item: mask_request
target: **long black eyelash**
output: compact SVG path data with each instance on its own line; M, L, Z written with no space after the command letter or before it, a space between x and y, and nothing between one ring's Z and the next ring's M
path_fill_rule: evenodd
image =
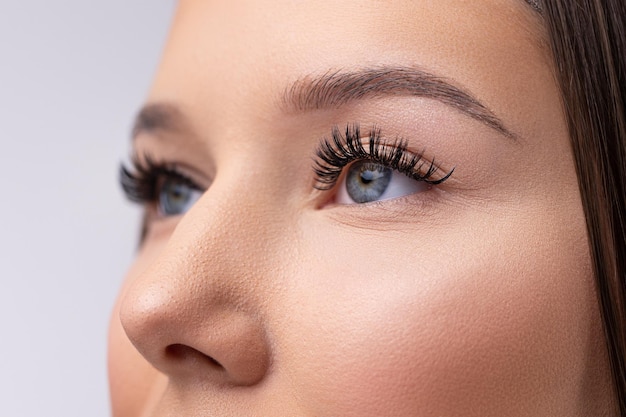
M433 179L434 175L439 169L434 161L425 161L422 153L414 154L407 151L407 143L401 139L397 139L391 144L383 143L380 129L373 127L369 133L367 149L362 140L359 125L347 125L344 136L335 125L332 130L332 139L323 139L316 153L317 158L314 164L314 170L316 177L315 189L326 190L333 188L345 166L356 160L368 160L396 170L417 181L423 181L432 185L440 184L449 178L455 169L451 170L441 178Z
M154 202L158 199L159 187L164 178L176 179L195 188L199 188L192 180L177 171L176 166L169 166L163 163L157 163L148 155L144 155L141 159L136 154L131 157L131 168L121 163L119 174L120 185L127 199L131 201L143 204Z

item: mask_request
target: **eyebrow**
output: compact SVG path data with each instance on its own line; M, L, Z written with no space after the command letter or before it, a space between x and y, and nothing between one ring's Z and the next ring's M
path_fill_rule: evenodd
M131 132L131 138L134 139L142 133L154 133L160 131L181 131L185 129L186 121L184 116L179 107L173 104L165 102L155 102L144 105L136 115Z
M318 76L307 76L296 81L283 92L282 103L284 111L306 112L323 109L337 108L357 100L399 96L413 96L434 99L454 108L509 138L516 137L493 112L466 90L443 78L413 67L380 67L360 69L355 71L330 71Z
M306 76L299 79L285 89L281 102L284 112L306 112L323 109L338 108L351 102L360 100L393 96L413 96L434 99L452 107L493 129L507 138L517 138L492 111L467 91L442 78L416 68L408 67L379 67L347 72L341 71L330 71L318 76ZM136 115L131 134L133 139L143 133L154 133L159 131L180 132L187 128L187 121L177 105L165 102L156 102L145 105Z

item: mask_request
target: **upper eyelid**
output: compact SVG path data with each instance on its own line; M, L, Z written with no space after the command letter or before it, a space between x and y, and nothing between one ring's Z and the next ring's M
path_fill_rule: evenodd
M157 197L157 181L163 177L169 177L183 182L189 186L203 192L208 188L200 185L198 181L188 174L176 164L165 163L164 161L157 162L151 157L144 154L141 158L136 154L132 154L130 162L130 167L124 163L121 164L119 174L119 182L127 198L131 201L139 203L150 203L156 201Z
M148 152L134 152L131 156L131 163L135 168L146 169L151 169L163 174L176 176L198 189L203 191L209 188L212 182L212 178L208 177L206 174L187 163L175 160L169 161L167 159L154 157Z
M356 160L371 160L397 170L416 180L424 181L432 185L437 185L449 179L455 169L454 167L438 178L431 180L430 178L436 173L444 170L432 159L424 158L425 152L412 152L407 149L407 142L399 137L391 141L384 138L379 127L373 126L366 137L361 137L359 125L355 123L346 127L345 136L340 133L338 126L333 126L332 133L332 141L326 138L322 139L318 145L313 168L316 176L316 183L314 187L321 190L327 190L333 188L345 167Z

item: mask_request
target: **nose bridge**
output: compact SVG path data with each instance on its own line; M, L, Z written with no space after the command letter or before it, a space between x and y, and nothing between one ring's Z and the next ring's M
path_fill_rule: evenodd
M264 311L270 286L268 256L275 238L271 222L261 204L250 195L240 192L232 184L216 182L180 221L165 247L152 264L132 282L122 302L120 317L128 337L147 360L157 368L171 377L176 375L199 376L240 385L249 385L260 381L267 371L271 357Z

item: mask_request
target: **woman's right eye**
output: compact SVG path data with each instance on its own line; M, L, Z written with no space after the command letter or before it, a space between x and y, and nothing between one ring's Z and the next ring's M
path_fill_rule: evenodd
M155 209L158 217L168 217L184 215L202 195L204 190L191 179L183 174L174 166L169 166L153 162L150 158L144 157L141 163L135 156L132 162L132 167L121 166L119 179L121 186L129 200Z
M162 217L177 216L185 214L201 196L203 192L187 180L174 176L169 177L165 177L157 187L156 194L157 211Z

